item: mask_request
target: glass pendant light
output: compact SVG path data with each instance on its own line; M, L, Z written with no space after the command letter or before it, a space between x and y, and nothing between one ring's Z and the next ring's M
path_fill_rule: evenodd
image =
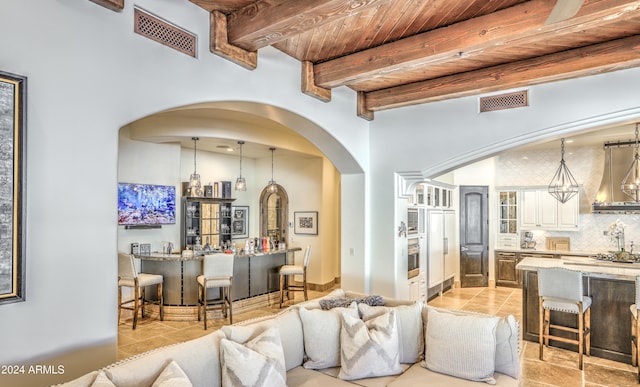
M565 203L578 193L579 187L575 179L566 165L564 158L564 137L561 140L561 159L560 164L548 187L548 192L560 202Z
M190 176L189 186L190 196L197 197L202 196L202 187L200 179L200 175L196 172L196 161L197 145L198 137L191 137L194 142L194 172Z
M635 148L634 157L628 170L626 175L621 184L621 190L629 197L633 199L633 201L638 202L640 201L640 169L639 162L640 158L639 153L639 142L638 125L636 122L635 135Z
M235 186L235 190L238 191L246 191L246 181L244 177L242 177L242 160L243 156L242 151L243 144L246 143L243 141L237 141L240 146L240 174L236 181Z
M271 147L270 149L272 154L271 156L272 160L271 172L271 179L268 184L267 188L267 192L272 193L276 193L278 192L278 188L277 184L273 178L273 173L274 155L275 147Z

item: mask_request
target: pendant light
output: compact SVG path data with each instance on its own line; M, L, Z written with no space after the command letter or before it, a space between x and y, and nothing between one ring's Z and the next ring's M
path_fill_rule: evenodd
M200 179L200 175L196 172L196 161L197 145L198 137L192 137L194 144L194 172L190 176L189 186L189 190L190 196L197 197L202 196L202 187Z
M243 141L237 141L240 146L240 174L236 181L235 186L235 190L238 191L246 191L246 181L244 177L242 177L242 160L243 156L242 151L243 144L246 143Z
M271 179L268 184L267 188L267 192L272 193L276 193L278 192L278 188L277 184L273 178L274 152L276 150L275 146L270 148L271 152L272 165L271 168Z
M634 157L628 170L626 175L621 184L621 190L628 196L634 200L632 201L639 202L640 200L640 169L639 162L640 158L639 153L639 140L638 123L636 123L635 134L635 148Z
M579 187L575 179L566 165L564 158L564 137L561 140L561 159L560 164L548 187L548 192L560 202L565 203L579 192Z

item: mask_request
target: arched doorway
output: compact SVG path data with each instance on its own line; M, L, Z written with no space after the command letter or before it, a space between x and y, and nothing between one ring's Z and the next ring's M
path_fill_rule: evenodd
M281 185L277 184L278 192L270 192L266 186L262 191L260 197L260 235L270 238L274 243L283 242L288 245L288 212L289 202L286 190Z

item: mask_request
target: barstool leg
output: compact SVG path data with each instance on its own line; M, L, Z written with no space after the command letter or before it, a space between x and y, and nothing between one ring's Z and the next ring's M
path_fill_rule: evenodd
M308 301L307 284L307 279L306 268L303 275L303 285L304 295L305 301Z
M122 287L120 286L118 286L118 326L120 323L122 306Z
M578 316L579 321L578 322L578 355L579 353L578 363L579 369L582 370L583 368L583 362L584 340L584 313L582 310L582 306L580 306Z
M232 301L233 303L232 294L232 285L230 284L228 289L228 293L229 311L229 320L230 324L233 324L233 312Z
M591 313L591 309L589 308L588 308L585 314L586 343L586 355L590 357L591 337L591 323L590 325L591 316L590 318Z
M203 305L204 323L204 330L207 330L207 293L206 280L205 282L205 286L203 286Z
M163 296L163 285L164 284L160 283L157 286L158 298L159 306L160 320L163 321L164 319L164 315Z
M545 313L543 307L542 299L540 296L539 303L539 358L540 360L544 360L543 356L544 340L544 323L545 325L544 317Z
M284 295L283 291L284 283L284 277L281 273L279 280L280 296L280 303L279 307L282 308L282 306Z
M140 289L139 291L139 286L136 285L134 288L134 306L133 313L134 311L133 320L133 329L136 329L138 316L139 303L139 299L140 295L139 296Z

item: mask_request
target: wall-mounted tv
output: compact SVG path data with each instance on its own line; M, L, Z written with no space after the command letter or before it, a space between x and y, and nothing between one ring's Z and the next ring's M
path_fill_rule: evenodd
M175 224L176 209L175 204L176 193L175 186L156 185L128 183L118 183L118 225L152 225Z

